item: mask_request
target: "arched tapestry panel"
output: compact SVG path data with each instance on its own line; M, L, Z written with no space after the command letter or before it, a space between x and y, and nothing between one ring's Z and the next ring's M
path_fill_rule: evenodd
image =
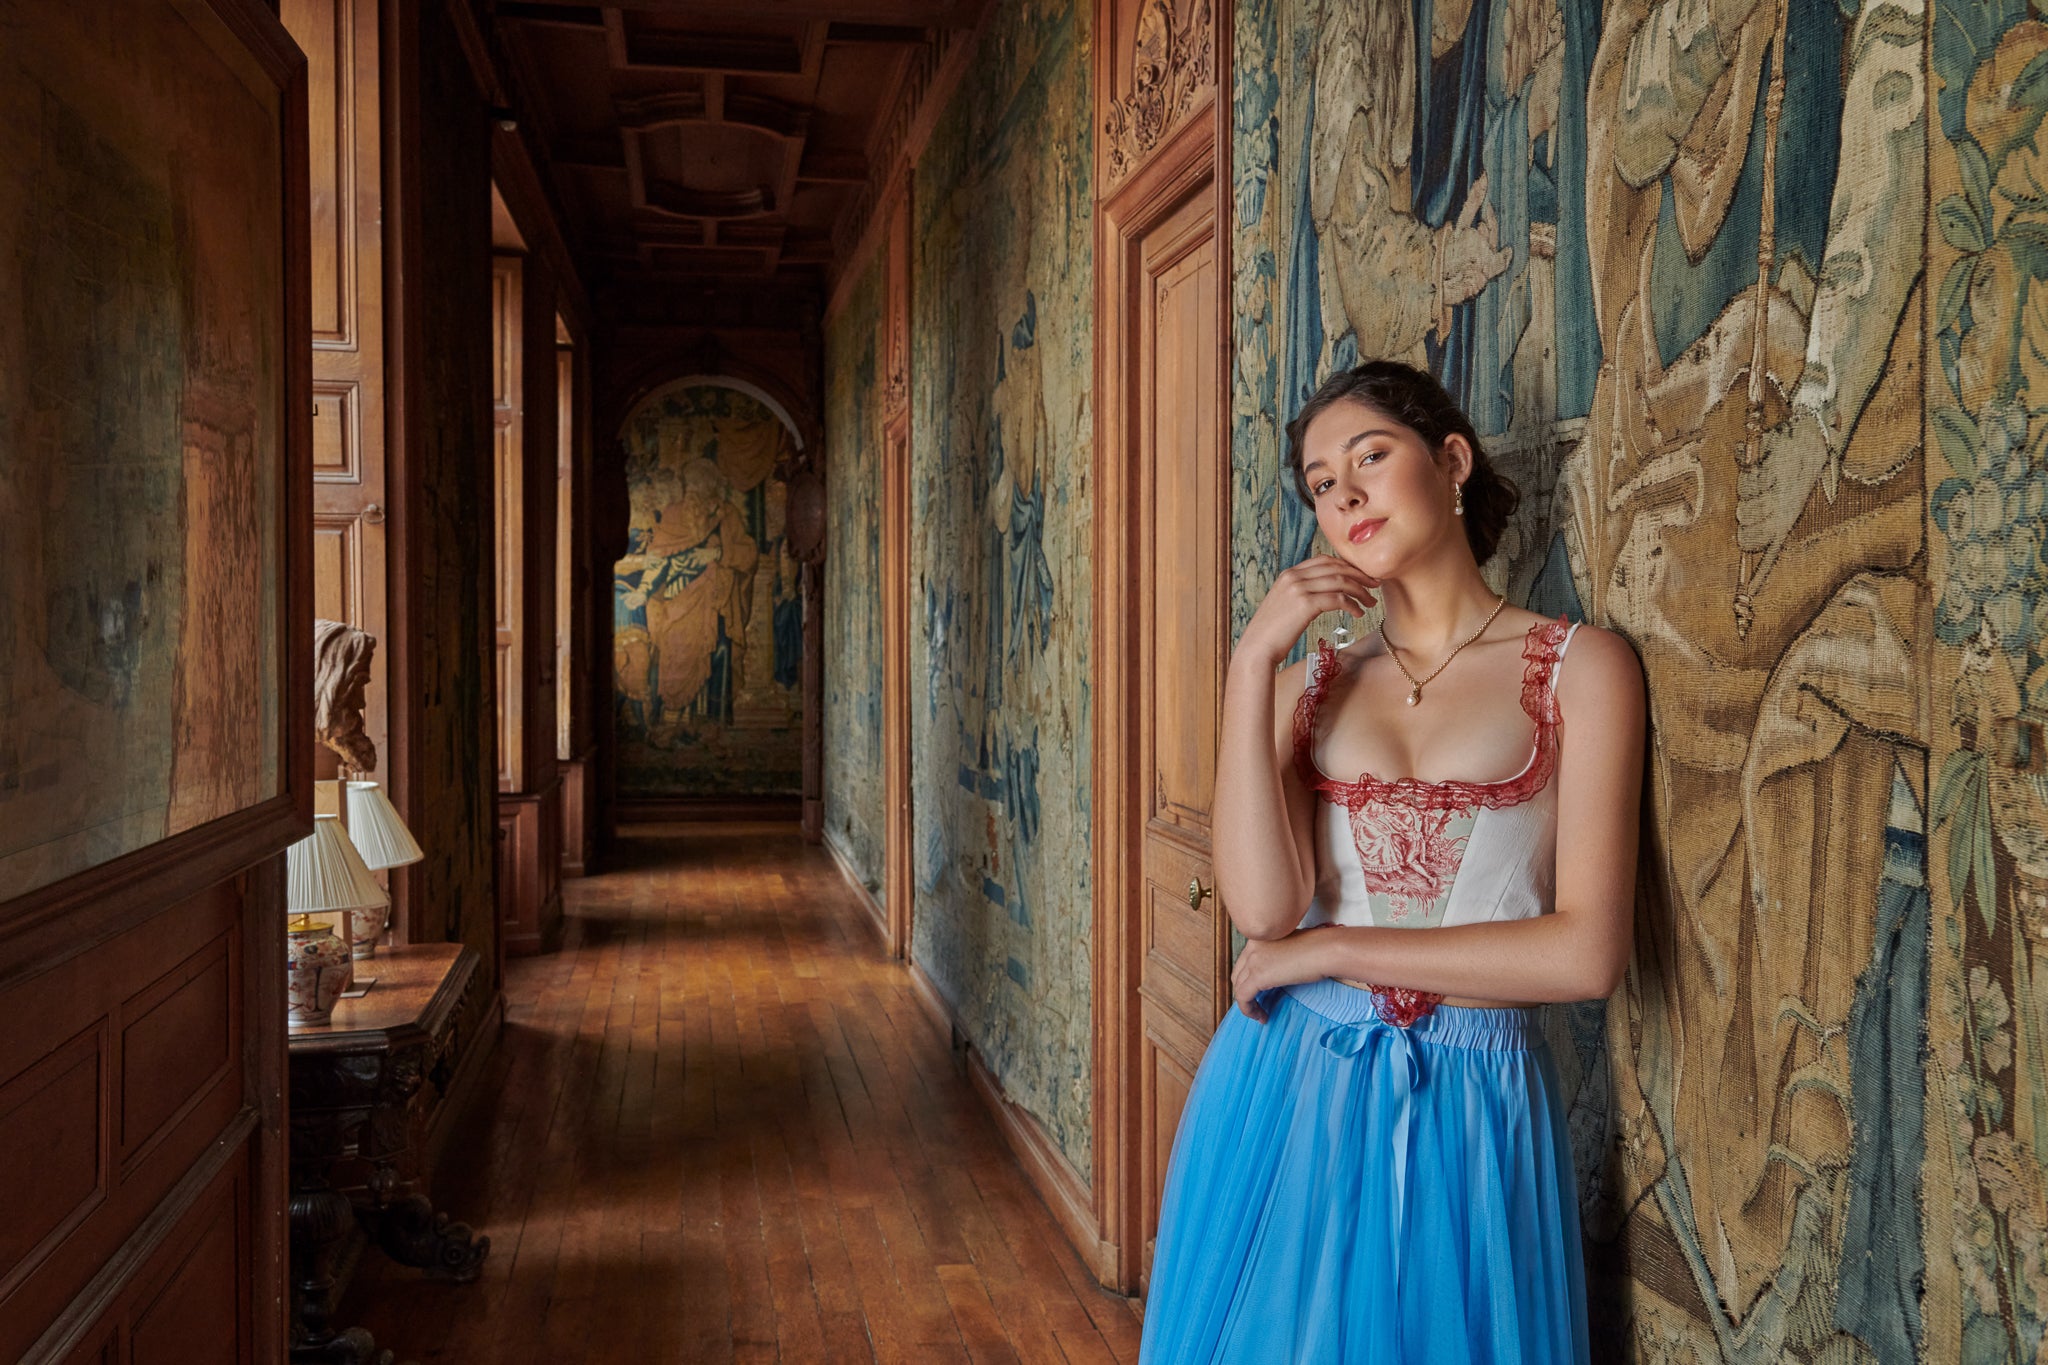
M656 391L635 408L621 428L631 509L627 556L616 563L614 652L618 790L626 798L722 795L798 795L801 790L801 691L802 611L797 569L785 532L787 462L794 449L793 435L764 404L735 388L687 380Z

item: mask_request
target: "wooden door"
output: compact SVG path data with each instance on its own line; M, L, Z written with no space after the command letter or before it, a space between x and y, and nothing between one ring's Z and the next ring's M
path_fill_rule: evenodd
M557 423L555 577L555 649L556 753L559 762L566 764L578 758L573 739L573 685L575 672L571 638L575 599L573 568L576 512L580 511L575 500L574 385L575 355L563 324L557 319L556 400Z
M523 317L523 259L502 253L493 259L492 382L495 507L495 671L498 714L498 780L501 793L524 790L525 767L523 747L526 697L522 633L525 594L524 427L522 407Z
M387 507L383 388L382 219L378 5L375 0L281 0L281 19L308 59L312 284L315 616L354 625L379 639L365 696L365 730L379 752L378 779L387 774L390 639L387 633L386 550Z
M1135 507L1140 538L1138 602L1151 605L1141 618L1138 737L1140 772L1150 776L1140 856L1141 1176L1145 1237L1141 1282L1147 1275L1166 1163L1194 1069L1227 999L1227 921L1206 889L1212 884L1210 811L1222 673L1220 643L1226 636L1224 465L1214 412L1220 324L1218 278L1221 251L1209 179L1192 180L1172 210L1133 242L1141 262L1133 384L1140 424Z
M1146 1282L1168 1156L1194 1073L1227 1001L1228 927L1212 893L1210 804L1228 630L1227 251L1213 105L1165 143L1104 205L1105 455L1102 571L1109 580L1097 601L1107 617L1098 636L1113 714L1097 786L1109 793L1112 823L1097 840L1098 873L1107 879L1114 924L1104 1037L1115 1054L1098 1062L1115 1091L1105 1096L1104 1134L1116 1144L1104 1220L1116 1237L1115 1281L1141 1290Z

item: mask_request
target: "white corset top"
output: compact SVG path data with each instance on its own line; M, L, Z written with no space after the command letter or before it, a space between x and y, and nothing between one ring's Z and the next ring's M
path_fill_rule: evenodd
M1551 778L1556 768L1559 714L1554 694L1558 668L1576 626L1561 620L1533 626L1525 638L1522 706L1536 724L1532 754L1520 774L1498 782L1426 782L1412 778L1389 781L1364 774L1350 783L1326 777L1316 759L1315 721L1322 697L1343 666L1328 641L1321 642L1294 717L1295 763L1302 781L1318 794L1314 841L1317 863L1316 893L1299 927L1328 924L1427 927L1529 918L1552 910L1555 884L1556 794Z

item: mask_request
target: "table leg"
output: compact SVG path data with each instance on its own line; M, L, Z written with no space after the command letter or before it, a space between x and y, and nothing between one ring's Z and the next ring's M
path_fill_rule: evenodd
M477 1279L491 1243L488 1236L477 1236L470 1227L434 1210L430 1201L423 1195L413 1194L388 1204L365 1216L381 1249L396 1262L424 1269L430 1277L465 1284Z
M293 1192L288 1207L293 1273L294 1318L292 1324L290 1354L291 1365L393 1365L393 1352L376 1348L372 1335L361 1328L335 1329L328 1319L328 1304L335 1284L330 1269L332 1252L354 1220L354 1208L348 1199L316 1176Z

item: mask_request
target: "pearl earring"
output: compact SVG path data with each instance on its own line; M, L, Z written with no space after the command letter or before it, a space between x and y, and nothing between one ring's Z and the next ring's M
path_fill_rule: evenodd
M1456 484L1454 488L1454 515L1462 516L1464 512L1464 503L1462 489L1462 484Z

